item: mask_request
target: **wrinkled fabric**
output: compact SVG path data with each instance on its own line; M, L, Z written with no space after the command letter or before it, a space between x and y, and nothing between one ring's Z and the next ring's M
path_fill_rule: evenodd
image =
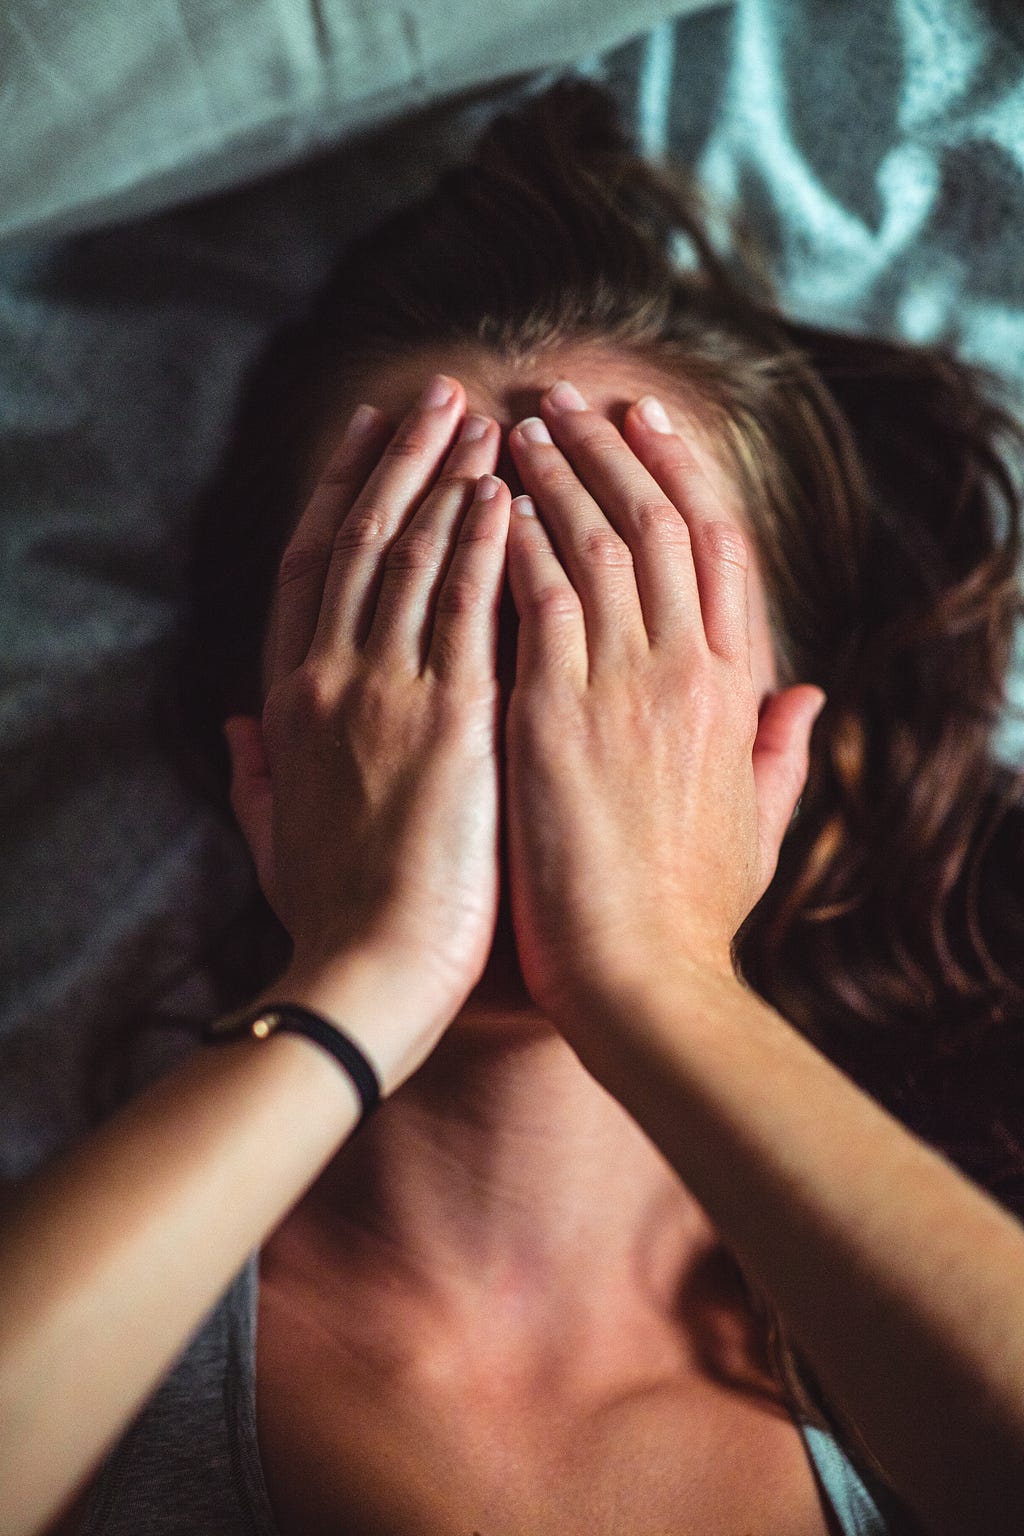
M522 0L507 7L467 0L177 0L75 0L5 0L0 21L0 236L62 234L155 211L296 163L349 135L381 124L407 112L504 79L555 66L571 66L582 54L613 48L662 20L717 0Z

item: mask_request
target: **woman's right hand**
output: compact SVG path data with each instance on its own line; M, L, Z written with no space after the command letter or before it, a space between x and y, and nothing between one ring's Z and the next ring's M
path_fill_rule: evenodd
M391 978L428 1050L462 1005L483 972L494 934L499 892L499 737L501 700L496 675L497 631L511 493L493 474L500 445L499 425L488 418L468 417L453 448L450 441L465 409L465 394L455 380L433 382L390 440L382 414L362 406L311 497L282 558L265 662L268 684L262 721L238 716L225 723L233 770L232 805L253 854L263 891L295 943L292 971L331 966L349 956L372 957ZM429 404L429 388L451 390L446 403ZM466 427L483 427L483 436L467 441Z

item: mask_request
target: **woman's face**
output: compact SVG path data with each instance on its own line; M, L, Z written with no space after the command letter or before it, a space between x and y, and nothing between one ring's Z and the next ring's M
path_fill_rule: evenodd
M655 393L666 407L674 428L686 437L719 502L723 518L734 522L750 537L736 486L713 449L707 424L700 421L699 402L652 367L598 345L578 345L540 353L534 363L512 365L476 348L421 349L365 371L353 379L313 453L305 491L310 491L356 405L365 401L381 409L396 428L431 375L439 371L459 379L466 391L468 412L480 412L495 419L502 429L502 446L496 472L510 485L513 496L523 491L507 445L507 432L524 417L538 414L541 396L560 378L567 378L581 391L591 408L603 414L621 431L627 406L646 393ZM475 1028L508 1022L510 1015L536 1012L518 970L508 899L507 871L503 869L498 928L485 973L459 1019ZM756 548L750 547L749 596L752 677L759 701L778 686L776 663ZM498 674L506 698L514 680L516 616L507 587L500 615Z

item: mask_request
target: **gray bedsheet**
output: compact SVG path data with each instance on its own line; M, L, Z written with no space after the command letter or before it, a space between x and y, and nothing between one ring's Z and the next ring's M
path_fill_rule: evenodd
M96 1047L113 1042L158 999L198 1018L210 1005L202 953L252 890L241 839L181 786L154 725L153 703L167 665L169 634L182 597L187 512L215 465L244 368L276 325L303 304L345 239L427 182L513 89L429 113L305 167L204 203L63 241L11 243L0 249L0 658L0 1173L20 1174L76 1136L96 1112L82 1087ZM770 251L785 303L802 317L928 339L943 338L1024 385L1024 23L1014 0L744 0L680 20L581 68L606 75L636 118L647 148L691 162L724 199L741 201ZM1020 754L1020 736L1006 735L1003 751Z

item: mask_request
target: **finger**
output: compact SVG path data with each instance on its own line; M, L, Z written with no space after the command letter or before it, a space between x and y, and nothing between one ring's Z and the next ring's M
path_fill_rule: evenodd
M649 650L631 551L580 479L564 453L553 442L546 426L539 418L528 418L510 433L509 444L522 484L536 505L553 548L579 598L585 618L587 644L591 671L622 666L624 659Z
M739 519L734 492L723 471L692 430L676 432L663 404L650 394L631 406L625 418L625 434L628 444L688 523L704 630L711 649L721 656L743 660L750 652L745 617L742 634L737 625L736 584L724 565L744 563L744 581L749 581L749 551ZM735 527L737 536L732 542L727 532L701 536L713 524Z
M753 763L756 787L761 855L762 889L766 889L775 872L782 841L791 822L797 801L805 785L809 762L809 746L812 728L826 701L823 691L811 685L798 685L768 697L763 707L753 748Z
M400 535L392 542L385 559L371 625L363 647L364 655L415 676L421 672L432 626L431 609L452 554L455 537L481 476L494 472L500 445L500 431L495 420L476 414L465 417L458 439L442 469L440 477Z
M223 728L231 760L232 777L230 801L235 817L252 855L261 885L266 893L269 886L272 863L272 816L273 808L272 785L262 739L261 721L251 716L235 716L225 720Z
M310 658L336 659L340 652L360 647L368 632L373 615L384 555L410 514L426 494L449 448L452 433L464 407L464 393L458 381L437 374L427 385L415 407L407 415L335 533L316 630L310 649Z
M626 440L660 486L687 519L693 522L712 520L722 515L722 487L716 481L715 466L706 449L698 442L695 429L677 431L663 403L652 395L646 395L630 407L626 414L624 425Z
M749 667L750 655L748 570L750 561L747 539L735 524L721 520L698 522L693 535L694 563L700 574L700 604L706 638L710 649L722 658Z
M317 624L335 531L377 460L386 440L387 423L380 410L366 404L359 406L350 421L335 454L330 458L289 540L279 568L276 592L269 618L268 651L272 684L291 673L305 660Z
M691 547L691 532L685 517L606 416L589 409L579 391L563 380L544 397L541 408L555 438L580 479L631 551L643 619L650 645L664 644L688 637L702 637L700 596Z
M506 483L489 473L480 478L470 506L460 526L450 564L437 598L426 670L444 682L493 683L496 675L500 602L504 579L511 496Z
M579 593L567 575L530 497L521 496L512 501L507 564L509 581L519 621L515 689L516 693L532 685L568 682L581 693L588 680L588 635Z

